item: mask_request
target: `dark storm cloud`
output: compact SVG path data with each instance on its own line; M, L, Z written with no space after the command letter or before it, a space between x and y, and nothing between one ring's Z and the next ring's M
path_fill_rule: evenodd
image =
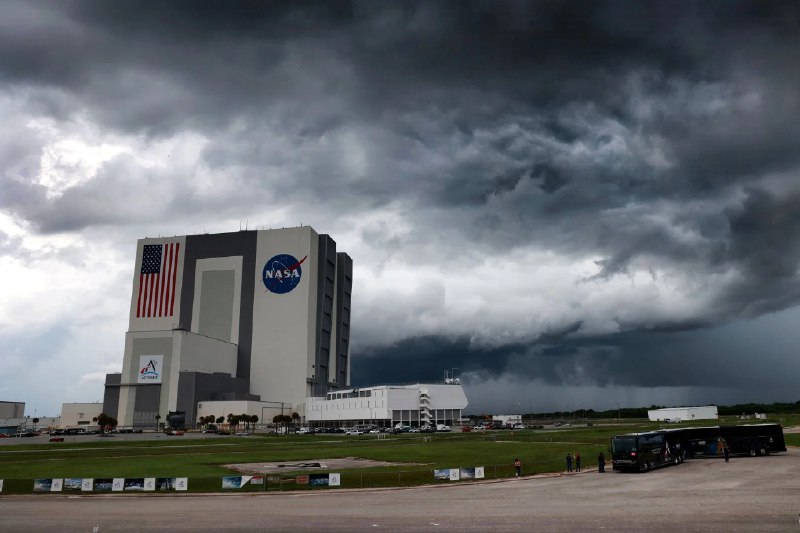
M0 146L0 207L43 233L128 225L144 217L157 221L188 220L287 205L302 213L313 207L324 219L396 207L409 215L410 230L401 236L382 225L363 231L361 238L414 265L443 267L443 256L510 254L530 246L578 261L596 257L601 282L648 270L656 281L681 275L676 291L697 295L698 306L688 311L613 317L619 331L608 337L583 337L581 313L563 318L558 336L532 333L530 344L513 341L479 344L459 330L446 338L414 336L388 347L365 347L364 366L380 360L381 373L354 369L354 379L383 381L387 369L400 380L439 377L443 368L454 367L495 375L517 371L553 382L690 386L698 384L687 362L694 357L707 375L711 361L698 349L668 355L669 334L792 307L800 301L800 209L800 130L795 123L800 111L800 4L786 2L288 2L274 6L259 2L112 2L8 3L0 23L0 80L14 98L24 99L31 113L66 121L85 118L104 131L157 141L193 131L207 140L196 161L215 181L232 184L222 197L189 186L195 162L152 170L125 154L106 162L93 178L50 198L28 171L42 140L5 137ZM723 371L710 379L720 383L737 378ZM136 201L140 190L152 193L153 202Z

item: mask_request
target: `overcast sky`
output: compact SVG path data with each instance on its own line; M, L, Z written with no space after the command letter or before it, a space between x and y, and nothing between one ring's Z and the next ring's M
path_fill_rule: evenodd
M4 0L0 9L0 332L0 400L28 402L27 414L57 415L62 401L102 401L104 373L121 370L137 238L303 225L331 235L354 260L352 376L355 385L442 379L446 368L462 376L472 413L797 400L800 363L800 4L793 2L499 2L285 2L279 10L260 2L40 2Z

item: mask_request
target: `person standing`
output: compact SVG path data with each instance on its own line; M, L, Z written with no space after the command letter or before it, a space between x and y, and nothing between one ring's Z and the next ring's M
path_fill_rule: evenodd
M571 452L568 452L565 459L566 460L566 464L567 472L572 472L572 457L570 453Z
M576 452L575 456L575 460L576 472L580 472L581 470L581 457L579 452Z
M725 462L728 463L729 461L729 447L727 443L723 438L720 442L722 447Z
M603 453L604 452L600 452L597 458L598 462L598 472L600 473L604 473L605 465L605 457Z
M520 477L521 473L521 463L520 459L516 458L514 461L514 465L516 474L516 477Z

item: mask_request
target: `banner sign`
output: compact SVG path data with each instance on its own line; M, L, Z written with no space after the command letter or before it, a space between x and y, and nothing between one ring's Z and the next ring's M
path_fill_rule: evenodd
M63 481L63 491L81 491L82 487L83 479L81 478L65 478Z
M34 479L34 486L33 490L36 492L61 492L63 487L63 479L41 478L43 479Z
M156 478L155 487L156 491L167 491L176 490L177 478Z
M253 476L228 476L222 478L222 489L238 489L242 488L249 482L253 479ZM263 478L259 478L262 484L263 484Z
M184 477L180 478L174 478L175 480L176 485L175 486L175 490L180 491L187 491L188 489L188 478Z
M484 479L484 467L462 467L464 468L442 469L434 469L434 478L438 480L443 480L458 481L462 479Z
M124 491L145 491L145 478L125 478L124 483Z
M435 469L434 472L434 478L440 480L449 480L450 478L450 470L448 469Z
M318 486L329 486L329 478L328 474L310 474L309 477L309 485L313 487Z
M162 368L164 355L141 355L139 358L139 368L137 376L137 383L152 384L160 384L162 381L162 376L163 370Z
M96 492L110 492L112 489L113 479L109 478L95 478L93 481L93 490Z

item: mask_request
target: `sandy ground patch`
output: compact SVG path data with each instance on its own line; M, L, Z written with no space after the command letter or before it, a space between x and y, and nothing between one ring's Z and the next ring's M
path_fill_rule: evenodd
M364 459L356 457L347 457L343 458L315 459L296 461L266 462L223 465L225 467L247 475L274 473L279 472L320 471L375 467L380 466L400 466L417 465L421 463L397 463Z

